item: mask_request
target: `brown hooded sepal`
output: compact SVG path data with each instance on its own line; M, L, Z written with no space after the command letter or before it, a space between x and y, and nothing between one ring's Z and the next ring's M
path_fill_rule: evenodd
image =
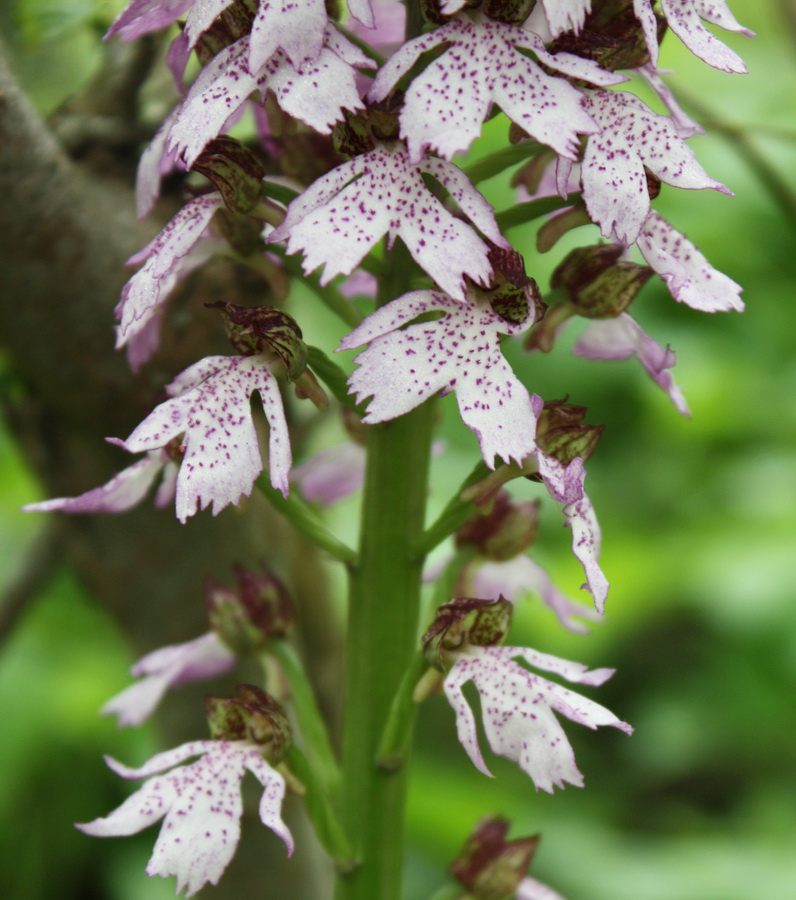
M221 194L227 208L233 212L243 214L250 212L258 203L262 195L262 180L266 174L266 168L253 152L231 137L223 135L214 139L207 144L192 168L207 177Z
M289 379L295 382L307 367L307 349L302 339L302 332L295 320L285 312L272 307L244 307L228 302L220 301L206 306L220 311L224 319L229 338L238 353L245 356L264 354L274 356L280 360Z
M548 455L553 457L566 466L578 456L585 462L595 449L604 429L603 425L591 425L582 423L587 411L586 407L567 403L566 398L563 400L549 401L545 403L537 424L537 433L536 437L538 448Z
M206 696L207 717L212 739L222 740L245 740L258 745L263 749L264 758L272 765L278 764L292 744L292 734L285 711L275 699L258 687L250 684L237 684L237 698Z
M512 620L513 608L512 603L501 596L497 599L460 598L449 601L438 608L435 619L422 638L423 652L428 664L441 672L448 668L445 657L447 653L461 650L469 645L480 646L491 646L500 644L506 637Z

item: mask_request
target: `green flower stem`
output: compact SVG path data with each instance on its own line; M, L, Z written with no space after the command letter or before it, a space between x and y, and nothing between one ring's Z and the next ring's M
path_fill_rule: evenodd
M368 448L361 531L360 562L351 572L343 738L343 821L362 866L349 875L338 878L336 900L399 900L401 894L407 766L388 772L377 765L377 750L393 701L416 652L421 579L423 558L409 551L413 539L423 528L434 406L430 401L407 415L369 429ZM411 713L405 729L411 730Z
M378 766L387 771L395 771L405 763L412 736L412 723L415 711L414 691L417 684L427 669L428 665L422 652L417 652L405 673L398 691L393 699L386 724L379 743L376 755Z
M326 551L334 558L350 566L356 564L358 557L357 552L337 538L319 518L308 504L292 492L286 499L280 492L271 486L268 476L264 473L257 479L256 484L260 491L279 512L303 535L320 548Z
M281 666L290 688L290 695L307 761L325 794L334 802L339 792L340 772L329 738L325 722L317 705L314 692L306 674L304 667L293 646L285 640L275 639L268 643L265 653L275 657Z
M285 758L291 772L302 784L306 791L304 798L306 809L319 841L331 858L338 872L346 873L355 869L357 865L351 846L331 803L312 766L305 755L299 748L294 746L287 751Z
M483 461L479 461L433 524L419 536L412 546L412 551L422 558L463 525L473 510L473 501L462 500L462 493L471 486L481 481L491 472Z

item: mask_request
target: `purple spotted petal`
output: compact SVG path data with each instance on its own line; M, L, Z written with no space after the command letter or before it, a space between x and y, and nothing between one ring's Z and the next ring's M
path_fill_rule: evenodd
M169 147L180 155L189 167L194 163L207 143L218 135L230 117L238 111L252 92L257 90L263 99L269 89L273 91L281 108L321 133L329 134L334 123L343 118L343 109L357 111L363 108L355 82L356 71L352 65L372 67L372 63L330 26L327 30L327 47L323 48L314 63L305 65L297 72L283 51L278 51L259 69L251 70L248 60L249 36L245 36L221 51L202 69L180 108L178 119L170 131Z
M252 26L249 62L251 70L256 72L263 67L278 50L282 50L295 68L300 68L303 63L316 61L324 42L324 34L327 23L325 0L262 0L258 12Z
M400 119L402 136L406 139L411 158L418 161L428 146L450 160L457 152L466 151L479 132L494 102L499 104L504 113L537 140L549 145L562 155L575 159L578 149L578 134L591 134L599 129L581 106L581 93L563 79L548 74L535 62L518 52L518 48L531 49L542 63L565 74L603 86L626 81L625 76L606 72L590 61L566 53L550 54L537 35L479 14L454 19L430 33L414 39L398 50L378 73L369 93L371 101L383 100L400 78L410 70L422 54L442 44L448 45L448 49L415 78L406 93Z
M148 245L128 260L128 264L137 264L145 261L145 265L129 280L123 289L121 301L115 309L119 324L117 328L117 347L121 347L157 313L176 283L195 267L202 264L217 247L215 243L207 244L203 249L197 245L206 237L206 230L211 218L223 202L219 193L213 192L191 200Z
M711 267L708 261L690 241L656 213L651 212L645 221L638 238L637 245L646 262L664 279L670 292L675 299L701 311L710 312L735 310L740 312L745 308L740 296L741 286L719 271Z
M737 23L724 0L661 0L661 8L671 29L683 42L689 50L708 64L718 69L731 73L745 73L747 69L741 58L717 38L703 25L702 20L732 32L740 33L748 37L753 37L755 33Z
M595 610L569 598L556 588L546 571L527 556L521 555L507 561L490 561L479 564L472 578L472 595L484 599L497 599L502 596L514 603L527 593L537 593L542 601L556 616L563 627L575 633L588 633L588 627L573 617L577 616L595 622L601 618Z
M201 756L196 762L150 779L110 815L76 827L90 835L103 837L135 834L163 817L163 824L146 870L148 875L177 876L177 894L184 889L189 898L206 884L216 884L233 856L239 840L242 809L240 783L247 768L265 787L260 807L261 820L284 841L290 854L293 848L292 835L279 814L285 787L284 778L265 763L258 749L247 742L206 740L188 743L165 753L158 754L138 769L130 769L108 759L109 766L124 778L142 778L176 766L193 756Z
M669 111L670 115L679 135L685 140L696 134L704 134L704 130L700 125L684 112L673 93L661 76L660 72L650 63L634 70L641 74Z
M351 273L379 240L388 233L390 243L400 236L415 260L446 292L458 300L464 300L464 275L486 285L492 273L487 246L467 224L452 215L428 189L422 179L422 172L430 173L447 188L476 226L492 241L502 247L509 246L498 230L491 208L456 166L443 160L426 158L419 164L412 164L403 145L397 143L391 148L380 146L343 164L316 181L288 207L286 219L270 236L269 241L282 241L288 238L287 253L304 252L303 269L308 274L324 264L320 284L326 285L337 275Z
M184 31L189 47L193 49L201 36L210 27L221 12L232 4L233 0L199 0L195 0L193 7L186 17ZM264 0L267 4L268 0Z
M629 244L635 241L650 211L650 200L646 182L645 167L661 180L675 187L692 190L708 188L731 194L726 187L708 176L679 135L673 121L668 117L655 114L641 101L629 93L616 91L594 91L586 94L586 108L602 129L601 133L589 137L583 159L582 174L583 196L590 216L600 227L603 236Z
M444 294L432 291L415 291L404 295L377 310L341 341L340 350L354 349L368 342L369 347L356 357L357 368L349 380L349 387L359 402L372 395L364 423L375 423L390 420L413 409L435 394L455 392L463 421L477 436L485 462L493 469L495 454L508 463L513 459L519 463L535 448L535 430L541 402L537 397L532 398L501 355L499 340L500 334L516 334L529 327L532 311L522 325L510 325L489 307L469 303L463 304ZM443 311L443 317L435 321L409 324L421 314L430 311Z
M573 353L593 359L619 360L635 355L655 382L668 393L675 406L682 415L689 416L690 412L680 387L674 384L671 371L676 362L675 354L669 347L664 348L646 334L634 319L626 312L615 318L591 320L573 348Z
M143 218L151 212L160 193L161 178L176 168L184 168L176 153L167 149L168 135L179 111L178 107L169 113L150 143L142 154L138 165L135 190L137 214L139 219Z
M599 565L601 531L592 505L582 486L586 475L582 460L578 457L566 466L541 451L537 451L538 468L550 496L563 505L566 526L571 527L573 553L583 566L587 581L584 587L592 593L597 611L603 613L609 585Z
M188 11L196 0L131 0L119 14L110 27L104 38L106 40L113 36L118 34L122 40L129 41L137 38L146 33L168 27Z
M142 459L117 474L104 485L72 498L60 498L24 505L23 510L27 512L40 512L61 511L71 513L114 513L127 511L141 501L169 461L168 455L163 450L152 450Z
M562 32L572 30L578 33L583 26L587 14L591 8L591 0L542 0L542 5L552 36L557 38Z
M520 656L532 666L553 672L571 681L593 685L602 684L613 672L607 669L589 671L582 665L528 649L515 647L472 647L459 655L443 683L444 693L456 713L458 737L476 767L485 774L489 775L479 747L474 715L461 689L462 684L472 680L480 694L484 733L493 752L515 761L529 774L537 788L552 793L555 787L563 788L566 782L581 787L584 779L577 768L573 751L553 711L590 728L609 725L632 734L632 729L604 707L529 671L513 660Z
M203 359L182 373L166 388L174 398L158 406L120 445L130 452L139 452L164 446L180 435L185 454L177 479L176 512L181 522L212 503L214 516L229 504L237 504L242 496L250 494L255 480L262 470L262 460L250 406L250 396L255 391L259 392L270 428L269 445L269 470L272 485L287 495L291 456L288 432L277 382L262 357L217 357Z
M131 674L140 679L107 702L101 709L102 715L116 715L119 726L138 726L149 717L169 689L188 682L206 680L230 670L235 662L235 655L221 641L213 631L197 639L183 644L164 647L150 653L138 660L131 668Z

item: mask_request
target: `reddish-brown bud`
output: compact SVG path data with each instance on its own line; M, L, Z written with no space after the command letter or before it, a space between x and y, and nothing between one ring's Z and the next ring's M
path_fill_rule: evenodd
M538 501L519 503L513 502L508 492L500 491L495 497L488 512L478 508L457 532L455 537L457 548L469 545L474 546L479 556L495 561L503 561L512 559L532 546L537 534L539 505Z
M625 249L619 245L595 245L574 249L551 275L551 287L566 289L571 304L576 314L589 318L606 318L618 316L627 309L643 286L652 274L652 269L620 258Z
M209 580L205 589L205 599L210 625L228 647L241 657L260 651L271 639L285 637L291 630L294 620L292 605L286 588L273 574L266 572L259 574L251 572L240 566L236 566L237 588L231 588Z
M472 833L459 856L450 867L451 874L461 883L475 900L507 900L514 896L529 867L540 839L540 835L508 841L504 840L510 823L502 817L481 819Z

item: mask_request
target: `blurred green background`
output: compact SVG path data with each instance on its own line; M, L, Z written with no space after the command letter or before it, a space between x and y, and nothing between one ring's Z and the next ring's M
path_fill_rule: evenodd
M794 171L796 164L796 17L791 0L731 0L732 11L759 35L754 41L720 33L748 62L749 76L731 76L709 69L669 36L661 62L675 70L671 83L705 107L697 116L712 132L691 142L707 171L734 189L736 197L664 190L655 207L697 244L712 263L745 287L746 313L707 316L675 304L658 281L648 284L632 311L649 333L678 352L675 379L685 390L694 418L684 421L637 364L581 361L568 353L576 329L548 358L526 358L514 347L506 351L531 388L547 398L564 396L589 407L589 420L607 425L602 443L590 462L587 486L604 531L603 566L612 584L606 621L586 637L564 633L536 601L521 605L512 640L596 666L615 666L619 672L594 696L637 728L634 737L567 726L587 787L540 795L514 765L490 755L493 782L475 773L456 740L452 713L440 697L422 707L410 810L407 900L428 898L479 816L498 812L514 820L516 835L543 832L533 873L572 900L789 900L796 897L796 375ZM0 887L13 900L101 897L110 900L150 900L174 895L173 881L147 880L142 872L156 832L125 841L91 841L70 826L106 811L127 793L101 764L102 752L136 763L158 748L154 728L120 732L96 710L126 683L131 653L104 613L63 572L0 649ZM99 59L98 35L112 10L93 0L28 0L0 11L0 22L21 79L41 109L49 112L84 82ZM0 586L12 580L17 560L43 523L18 511L40 493L7 436L0 432L0 571ZM534 557L573 595L582 580L560 528L560 512L548 506ZM442 429L450 447L438 469L437 504L471 463L474 444L447 404ZM537 260L531 229L511 235L542 287L563 249ZM335 508L336 528L349 530L357 507L353 500ZM500 209L512 201L506 187L490 183L484 190ZM87 874L99 859L106 875L102 894ZM566 247L596 240L582 228ZM784 184L766 184L765 166ZM487 152L488 138L472 152Z

